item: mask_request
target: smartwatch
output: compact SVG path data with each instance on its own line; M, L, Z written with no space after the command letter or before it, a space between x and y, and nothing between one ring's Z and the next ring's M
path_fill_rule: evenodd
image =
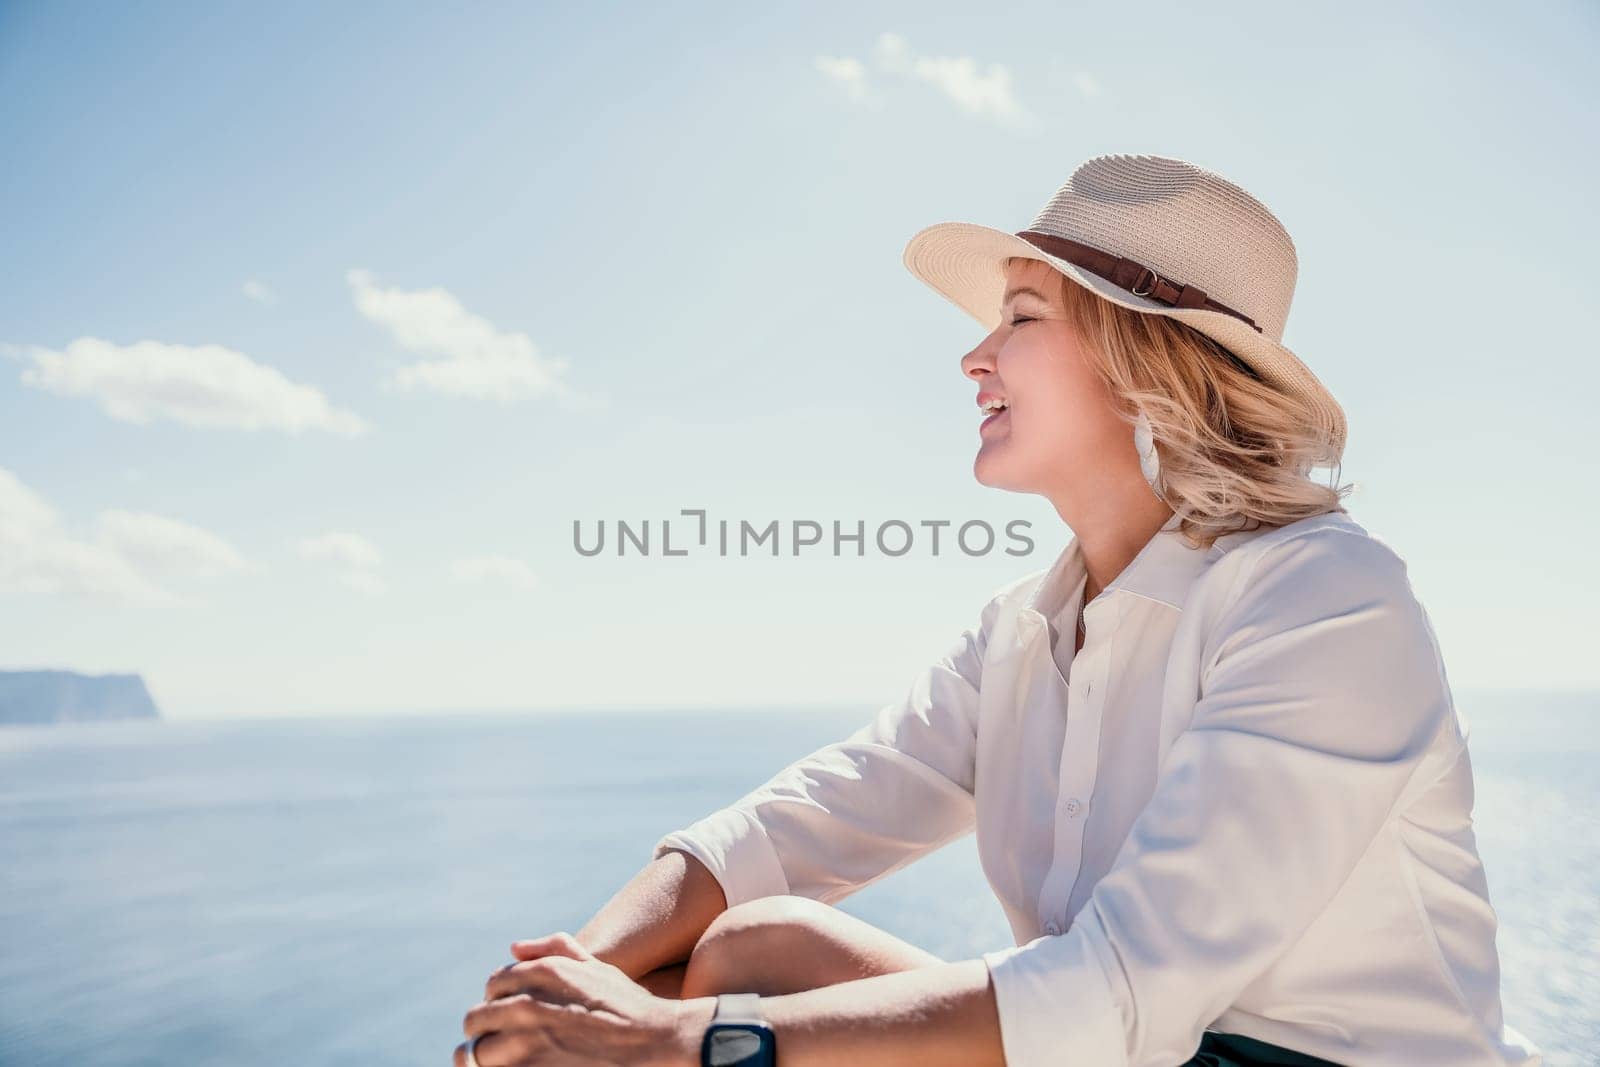
M714 1014L704 1036L701 1052L700 1067L776 1067L776 1044L774 1032L761 1016L758 993L725 993L718 995Z

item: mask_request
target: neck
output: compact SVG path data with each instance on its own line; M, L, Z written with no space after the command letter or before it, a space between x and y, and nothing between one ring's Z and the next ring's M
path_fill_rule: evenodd
M1109 583L1116 578L1172 517L1174 513L1167 505L1150 495L1148 504L1141 503L1136 507L1115 512L1102 508L1067 519L1077 539L1087 574L1082 604L1091 603Z

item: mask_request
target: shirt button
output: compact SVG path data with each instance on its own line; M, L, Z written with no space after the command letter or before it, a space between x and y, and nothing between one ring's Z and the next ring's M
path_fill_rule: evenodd
M1082 805L1078 798L1072 797L1067 800L1063 805L1063 809L1069 817L1075 817L1081 809Z
M1047 934L1054 936L1060 934L1060 927L1053 921L1046 923L1045 930Z

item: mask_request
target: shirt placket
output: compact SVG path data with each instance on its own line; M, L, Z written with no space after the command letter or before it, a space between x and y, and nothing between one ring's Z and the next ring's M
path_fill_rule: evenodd
M1052 935L1063 933L1071 922L1065 911L1081 867L1085 825L1097 778L1099 745L1115 615L1098 612L1085 612L1085 644L1073 659L1067 704L1067 720L1059 767L1053 861L1042 885L1039 900L1041 930Z

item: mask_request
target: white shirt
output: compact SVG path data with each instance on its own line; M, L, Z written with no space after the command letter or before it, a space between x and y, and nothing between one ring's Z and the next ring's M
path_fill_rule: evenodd
M1496 926L1471 822L1473 784L1465 722L1455 711L1435 635L1397 552L1341 511L1226 535L1207 551L1190 547L1172 519L1085 609L1085 646L1074 655L1076 612L1086 576L1076 537L1052 565L1000 588L949 651L863 728L790 764L743 798L656 842L697 856L720 881L729 905L780 893L833 903L975 829L982 868L1010 923L1016 944L987 952L1008 1067L1175 1067L1194 1055L1205 1029L1239 1034L1359 1067L1466 1067L1540 1064L1540 1050L1502 1020Z

